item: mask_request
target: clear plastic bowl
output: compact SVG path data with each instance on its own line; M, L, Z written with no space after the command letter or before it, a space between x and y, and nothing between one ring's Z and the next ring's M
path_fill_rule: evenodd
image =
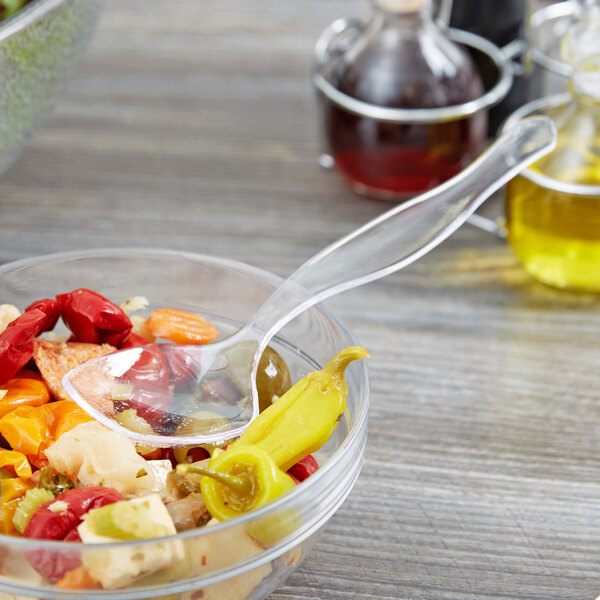
M77 61L81 58L90 39L100 11L102 0L34 0L12 17L0 23L0 126L0 174L18 157L25 142L40 124L58 99Z
M366 439L369 392L366 364L360 361L350 365L346 372L349 388L347 412L329 441L316 455L321 468L293 491L258 510L215 526L183 532L169 538L99 545L35 540L0 535L0 599L8 599L10 594L40 598L147 598L164 597L170 600L260 600L265 598L294 571L314 541L315 536L346 498L358 477L362 463ZM0 267L0 302L24 307L33 301L82 287L93 289L118 303L136 295L145 295L155 307L161 305L196 311L217 323L223 335L243 324L281 282L279 277L238 262L209 256L150 249L114 249L50 255L16 262ZM44 580L31 568L27 558L43 551L48 561L67 555L78 557L83 561L104 560L109 549L115 564L125 563L137 550L145 552L169 553L176 558L172 567L149 576L123 588L111 590L63 590ZM294 381L323 364L341 348L358 343L346 327L321 306L315 306L292 321L271 344L287 361ZM252 542L248 532L263 539L262 545Z

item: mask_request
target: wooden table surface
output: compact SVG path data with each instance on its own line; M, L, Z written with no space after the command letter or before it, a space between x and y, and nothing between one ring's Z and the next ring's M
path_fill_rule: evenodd
M597 296L555 291L531 280L503 241L467 225L434 252L406 270L332 300L330 304L369 350L372 397L366 462L354 491L326 528L314 552L271 599L474 599L591 599L600 594L600 350L600 315ZM112 246L155 246L228 256L286 275L328 243L390 207L352 194L335 174L318 168L315 109L309 76L312 47L321 29L337 16L364 16L367 6L364 0L176 0L108 0L96 37L67 94L15 164L0 179L0 261L57 251Z

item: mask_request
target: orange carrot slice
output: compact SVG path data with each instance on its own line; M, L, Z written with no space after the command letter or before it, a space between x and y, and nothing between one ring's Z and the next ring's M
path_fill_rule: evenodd
M204 344L212 341L218 336L218 332L215 326L207 321L199 315L185 311L171 308L154 309L145 323L155 337L167 339L176 343L187 344Z
M74 590L89 589L100 589L101 585L93 579L87 569L82 566L80 566L72 570L67 571L61 579L55 584L58 589L70 589Z

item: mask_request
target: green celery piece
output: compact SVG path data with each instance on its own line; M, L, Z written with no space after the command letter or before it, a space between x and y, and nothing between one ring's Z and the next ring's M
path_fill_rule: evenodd
M152 521L151 514L144 505L137 504L126 500L110 504L89 512L86 518L91 530L98 535L121 539L146 539L165 536L171 533L165 526Z
M34 488L28 490L17 507L12 520L15 527L19 533L23 533L30 519L34 513L41 505L54 499L54 495L49 491L42 488Z
M0 5L4 7L5 10L4 15L4 19L10 18L12 16L22 8L25 4L27 0L0 0Z

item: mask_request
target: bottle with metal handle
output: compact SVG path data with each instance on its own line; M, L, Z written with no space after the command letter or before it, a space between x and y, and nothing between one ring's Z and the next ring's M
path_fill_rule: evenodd
M482 149L486 134L486 109L508 91L512 77L504 56L495 46L470 33L451 31L438 27L433 17L432 0L372 0L372 18L364 24L351 19L338 20L325 30L315 48L314 81L318 96L322 142L321 165L336 167L350 186L359 193L394 200L406 199L443 182L465 167ZM485 89L468 48L483 56L496 69L497 81Z

